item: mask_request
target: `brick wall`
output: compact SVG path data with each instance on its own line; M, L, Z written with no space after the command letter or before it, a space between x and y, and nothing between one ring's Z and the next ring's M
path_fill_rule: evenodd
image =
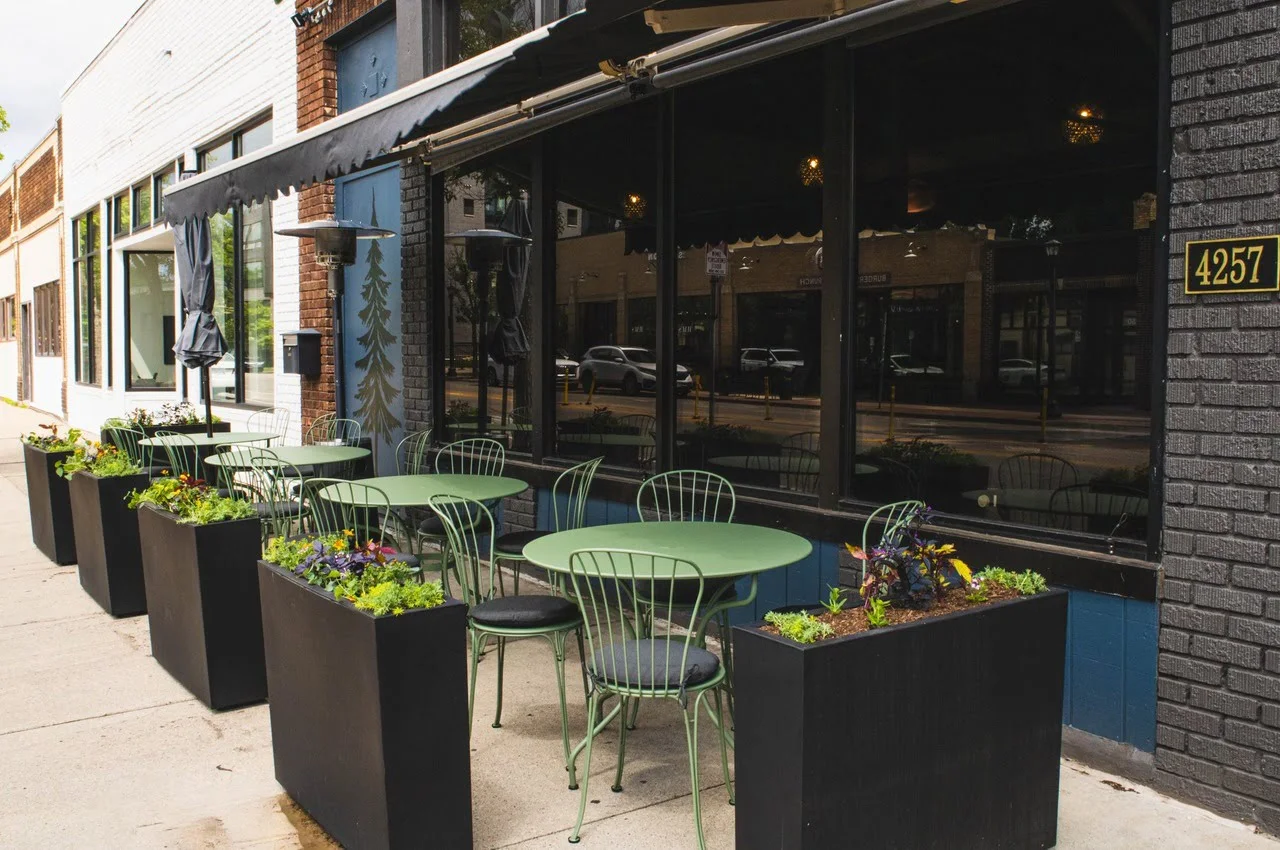
M337 60L335 47L327 41L334 35L380 5L383 0L349 0L335 5L333 11L322 23L297 30L297 102L298 130L303 131L337 115ZM327 294L327 271L314 262L312 240L301 240L299 262L300 327L321 330L321 374L318 378L301 380L303 429L316 417L335 410L332 306ZM299 191L299 221L305 221L332 216L334 211L334 191L332 183L321 183ZM296 0L295 6L300 10L313 4L312 0Z
M1184 245L1189 239L1280 232L1280 3L1237 0L1181 0L1173 3L1171 221L1165 484L1166 495L1155 767L1167 789L1280 835L1280 521L1280 303L1271 295L1210 296L1192 299L1182 295Z
M0 241L11 235L15 228L13 197L10 189L0 194Z
M432 333L430 310L429 254L430 214L429 196L430 180L427 167L417 160L409 160L402 166L401 177L402 216L401 225L402 299L404 394L406 429L412 431L430 427L432 422L430 391L430 356Z
M57 167L54 151L50 148L22 173L18 209L20 225L29 224L41 215L53 208L58 192L58 182Z

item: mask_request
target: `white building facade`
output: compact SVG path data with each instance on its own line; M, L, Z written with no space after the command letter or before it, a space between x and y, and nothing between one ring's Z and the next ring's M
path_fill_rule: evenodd
M211 168L296 132L295 28L289 20L293 4L238 2L209 21L208 13L180 0L147 0L65 92L62 99L65 196L65 321L68 421L95 431L103 421L138 407L153 408L180 400L202 401L200 375L176 363L171 348L184 320L175 267L173 234L164 219L163 192L184 172ZM269 203L236 208L211 219L217 316L231 351L210 371L215 414L235 425L265 407L290 409L290 438L299 439L301 397L298 376L281 374L280 332L298 327L298 240L273 237L272 231L297 222L297 197L291 194Z

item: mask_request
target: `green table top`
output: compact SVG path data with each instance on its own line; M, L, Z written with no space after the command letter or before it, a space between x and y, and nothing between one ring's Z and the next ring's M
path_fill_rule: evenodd
M148 446L162 446L168 443L175 443L179 445L187 445L186 440L191 440L197 447L205 447L223 445L230 445L253 442L263 442L280 439L280 435L275 433L259 432L216 432L211 436L202 433L182 435L175 440L168 437L154 437L138 440L139 445Z
M269 447L268 449L280 462L294 466L317 466L354 461L367 457L371 453L369 449L361 447L308 445L309 446L289 446ZM205 459L206 463L215 466L221 466L228 463L234 467L247 467L249 458L254 457L253 449L235 449L228 452L218 453Z
M1149 499L1103 493L1083 492L1060 501L1060 507L1063 513L1099 516L1119 516L1125 512L1140 517L1148 516ZM1030 488L992 488L963 492L963 497L977 502L980 507L992 507L1050 513L1054 490Z
M708 522L632 522L588 527L547 535L531 542L523 550L524 558L531 563L553 571L568 572L570 554L585 549L616 549L645 552L684 559L696 565L705 579L745 576L793 564L807 557L812 551L812 544L803 537L778 529L744 524Z
M509 423L505 424L493 423L487 423L484 429L488 432L532 432L533 426L529 423ZM472 421L462 422L446 423L446 428L462 431L479 431L479 423Z
M358 479L354 483L372 486L382 490L393 507L412 507L425 506L431 497L438 495L448 495L459 496L485 502L519 494L528 488L528 483L515 478L496 476L445 474L423 474L419 475L397 475ZM337 495L339 490L332 486L319 491L320 497L327 499Z
M709 465L735 469L749 469L756 471L796 474L818 474L821 465L817 458L805 456L760 455L762 456L721 456L707 459ZM858 475L875 474L879 468L869 464L857 463L853 473Z
M557 434L557 441L564 443L570 443L615 446L627 446L652 447L656 445L654 438L650 435L632 434L586 433Z

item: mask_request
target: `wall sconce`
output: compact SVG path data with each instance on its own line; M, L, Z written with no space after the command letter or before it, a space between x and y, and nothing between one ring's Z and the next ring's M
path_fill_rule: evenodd
M799 167L799 175L803 186L821 186L823 183L823 171L820 158L816 156L811 156L803 159Z
M630 193L625 196L623 206L624 215L628 219L639 219L643 218L647 209L647 202L641 195L634 193Z
M293 14L290 18L296 28L302 29L312 24L319 24L333 11L335 0L324 0L324 2L312 7L305 8Z
M1089 145L1096 144L1101 141L1104 131L1101 121L1104 116L1102 112L1096 108L1088 105L1080 105L1074 109L1072 117L1063 122L1063 130L1067 141L1074 145Z

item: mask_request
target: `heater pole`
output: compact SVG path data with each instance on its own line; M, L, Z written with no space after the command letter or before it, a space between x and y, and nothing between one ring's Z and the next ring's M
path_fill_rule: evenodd
M328 270L328 289L332 300L334 363L335 407L336 418L345 418L346 411L343 358L344 354L344 344L342 331L343 319L343 268L339 266L331 266Z

